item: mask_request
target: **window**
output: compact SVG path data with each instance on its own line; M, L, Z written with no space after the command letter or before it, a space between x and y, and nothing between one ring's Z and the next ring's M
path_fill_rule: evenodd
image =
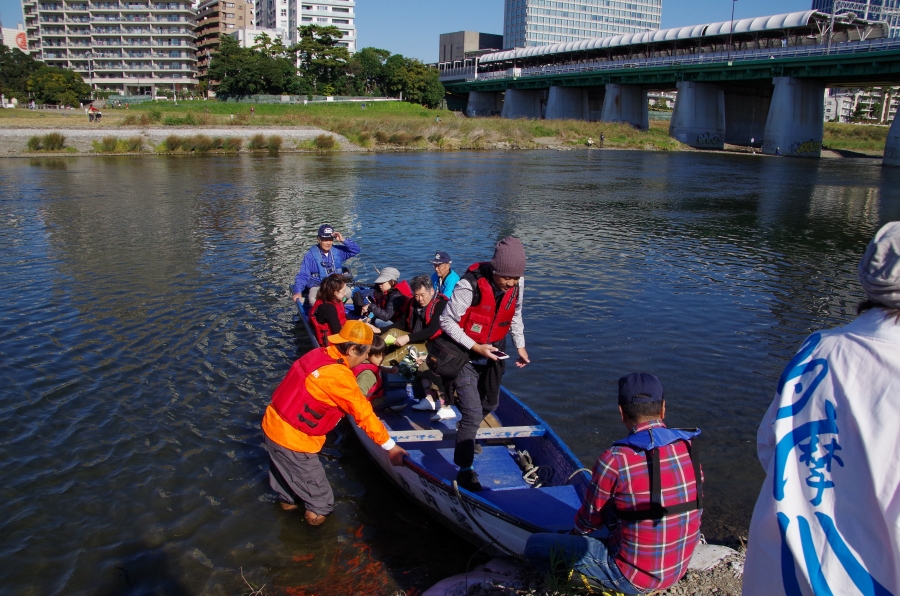
M227 29L231 29L235 28L235 24L231 23L226 23L225 26Z
M334 7L331 9L335 12L348 13L350 12L349 8L342 8Z
M280 12L280 16L285 17L287 16L287 9L281 9Z
M302 17L302 21L305 22L311 22L312 20L312 18L310 17Z
M327 20L329 19L320 17L316 19L317 22L321 22L326 23L329 21Z
M349 24L349 20L345 19L332 19L332 23L337 24Z
M226 2L225 5L226 8L234 8L235 4L234 3Z
M233 19L235 18L235 14L233 13L224 13L224 18L227 19Z

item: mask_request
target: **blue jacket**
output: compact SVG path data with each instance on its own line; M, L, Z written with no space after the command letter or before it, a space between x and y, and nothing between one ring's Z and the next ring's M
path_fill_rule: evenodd
M431 277L432 283L436 291L443 294L448 298L452 297L453 290L460 279L460 277L456 272L451 269L444 281L443 285L441 285L437 272L433 273Z
M327 255L322 252L318 245L311 247L304 257L292 288L293 293L301 293L312 287L317 287L326 276L332 273L340 273L344 262L358 254L361 249L353 240L345 239L342 245L334 244Z

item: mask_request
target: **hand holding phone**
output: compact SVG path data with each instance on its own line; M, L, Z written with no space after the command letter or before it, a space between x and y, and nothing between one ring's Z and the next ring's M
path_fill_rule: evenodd
M510 356L504 352L498 350L491 353L499 360L501 360L508 359Z

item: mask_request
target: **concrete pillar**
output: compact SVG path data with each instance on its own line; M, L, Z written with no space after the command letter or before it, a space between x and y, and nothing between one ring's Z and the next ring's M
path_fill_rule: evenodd
M601 120L605 122L625 122L644 130L649 129L648 101L646 88L634 85L607 84L602 111Z
M725 132L725 112L724 91L720 85L713 83L702 83L687 81L677 83L678 94L669 129L669 135L690 147L710 149L723 149Z
M774 89L764 132L763 153L774 155L777 151L786 156L820 157L824 130L824 95L825 85L822 81L790 77L777 77L773 79Z
M473 92L469 93L466 111L466 115L470 117L485 117L499 114L502 108L502 97L500 92Z
M563 119L586 120L589 111L588 100L588 94L586 88L580 87L568 87L552 86L549 91L548 101L546 109L546 119Z
M507 89L503 103L502 112L502 118L521 118L540 119L543 117L544 95L547 90L533 90Z
M724 86L725 98L725 143L735 145L760 147L763 143L766 121L768 115L773 93L773 86L767 83L762 85L728 85Z
M601 121L602 117L602 112L605 95L605 86L600 86L598 87L587 87L587 106L586 120L593 122Z
M900 167L900 112L897 113L889 130L884 153L883 161L883 165L890 166Z

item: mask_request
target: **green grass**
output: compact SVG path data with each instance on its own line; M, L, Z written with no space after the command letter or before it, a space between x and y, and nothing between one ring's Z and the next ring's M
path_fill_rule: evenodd
M825 123L823 144L829 149L854 151L864 153L879 154L883 153L889 130L889 126L859 125L855 124Z
M26 145L27 150L32 152L43 151L51 151L53 152L66 150L65 143L66 137L58 133L51 133L44 135L30 137Z

